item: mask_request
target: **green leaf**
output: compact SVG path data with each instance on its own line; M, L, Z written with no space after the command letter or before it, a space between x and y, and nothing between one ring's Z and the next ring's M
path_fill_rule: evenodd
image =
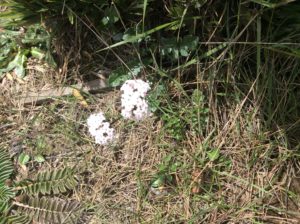
M141 63L134 61L128 65L130 70L129 72L128 69L122 68L117 69L114 71L112 73L109 77L108 79L108 83L110 87L116 87L121 85L126 81L135 77L139 74L143 66Z
M57 66L57 65L49 49L46 53L45 60L51 67L56 68Z
M199 39L200 38L195 36L189 35L185 36L184 35L181 45L182 46L186 49L190 50L191 51L196 50L196 49L198 45Z
M203 104L204 100L204 96L202 92L199 90L197 89L193 91L192 97L192 101L195 106L201 106Z
M163 24L154 28L139 34L137 34L134 36L127 39L123 41L121 41L117 43L107 47L99 51L103 51L106 50L111 49L116 47L121 46L125 44L135 42L140 39L143 38L144 38L151 34L163 29L174 25L179 23L181 21L177 21L177 20L172 22ZM100 52L98 51L94 53Z
M18 158L18 162L22 165L26 165L29 161L30 160L30 156L28 154L22 153L21 153Z
M160 175L151 185L151 187L156 188L158 188L164 185L165 183L165 179L166 179L165 175Z
M7 212L7 211L9 208L9 203L5 201L1 201L0 199L0 214L3 213ZM1 215L0 217L0 221L1 219ZM0 224L1 224L1 221L0 222Z
M144 32L145 21L146 13L148 2L148 0L144 0L143 5L143 20L142 18L143 24L142 22L143 26L143 30Z
M2 149L0 149L0 184L3 183L9 178L13 171L13 165L7 152Z
M119 71L115 71L109 76L108 83L110 87L116 87L121 85L126 81L129 79L133 78L132 77L130 74Z
M105 10L104 16L101 21L102 25L107 26L107 25L111 25L117 22L118 20L119 22L119 18L117 13L114 7L110 7Z
M160 106L161 102L160 97L164 95L166 93L166 89L164 85L162 84L160 84L157 86L149 93L148 98L149 103L151 112L154 112L160 109Z
M36 155L35 157L34 155L34 160L39 163L43 163L45 160L45 158L41 155Z
M223 43L214 48L206 52L201 56L204 58L209 57L217 52L221 50L227 46L228 46L228 43Z
M35 197L31 197L27 200L22 200L19 204L19 210L21 214L25 214L33 218L34 223L71 223L78 223L78 220L82 211L80 203L74 200L67 201L57 198Z
M220 155L220 150L217 148L213 149L212 150L207 152L208 157L210 161L214 161L218 159Z
M186 57L189 55L188 51L189 50L185 48L181 48L180 51L180 55Z
M142 32L139 28L138 26L136 29L132 28L127 29L124 34L122 38L124 41L128 41L127 40L132 43L135 43L140 42L144 39L143 38L146 38L146 36L142 38L134 38L138 35L138 33Z
M10 71L14 69L15 72L17 76L21 78L25 76L25 70L24 66L27 61L27 57L28 51L22 51L20 50L13 60L13 61L10 62L5 70L6 70L6 72Z
M35 195L40 193L43 194L49 194L53 193L54 194L63 193L74 188L77 184L77 181L74 174L73 170L69 168L63 168L65 169L54 170L50 171L42 172L37 175L36 180L24 180L20 182L15 186L15 190L23 191L24 192L29 195Z
M253 2L269 8L274 8L285 5L291 2L296 1L294 0L288 0L277 3L271 3L270 1L262 0L249 0Z
M14 191L9 187L1 183L0 186L0 214L6 212L8 210L9 206L10 202L9 204L10 199L14 197L15 195Z
M14 70L15 73L20 77L24 77L26 72L25 67L26 67L27 57L32 56L41 59L45 58L50 65L53 64L47 59L51 59L51 55L46 55L46 50L50 52L51 46L51 35L39 24L26 27L26 31L15 31L16 28L12 28L6 29L1 33L0 38L0 49L1 47L0 56L0 76L4 73Z
M4 202L9 200L9 199L14 197L15 195L11 188L5 185L1 184L0 185L0 203L1 201Z
M180 57L178 56L188 57L191 52L196 50L197 46L198 46L199 38L195 36L189 35L184 37L182 38L184 39L177 40L177 38L173 37L172 38L162 39L161 54L164 55L174 57L172 58L177 59Z
M133 77L135 77L141 72L142 66L140 63L130 68L131 70L128 74L130 73Z
M45 58L46 54L45 55L45 51L41 50L41 49L36 47L32 47L30 52L32 56L33 57L34 57L41 60Z
M69 21L73 26L74 23L74 15L72 11L68 8L67 10L67 14Z
M9 215L7 216L3 214L0 217L0 224L28 224L32 223L32 221L30 217L26 215L16 214L18 215Z

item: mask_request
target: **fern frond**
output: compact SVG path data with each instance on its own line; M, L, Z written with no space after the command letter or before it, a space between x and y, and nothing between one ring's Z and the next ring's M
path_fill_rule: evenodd
M49 171L43 172L38 174L36 180L32 181L23 181L17 184L17 185L14 190L20 190L29 195L32 195L40 193L45 194L50 194L53 192L54 194L63 193L74 188L77 184L77 180L76 180L72 169L68 168L64 168L64 169Z
M65 201L61 199L55 198L57 199L42 197L44 198L31 198L26 202L15 202L14 204L18 206L20 211L29 215L38 223L51 223L56 224L67 223L77 223L79 217L81 212L80 206L79 202L73 201Z
M0 200L0 214L3 213L5 213L8 209L8 203L4 201L1 202Z
M9 188L9 187L2 184L0 184L0 213L2 213L6 211L8 209L9 205L9 200L15 196L15 195L11 188Z
M0 216L0 224L27 224L31 223L31 219L27 216L25 215L13 215L9 216Z
M9 178L13 171L13 165L11 160L7 152L2 149L0 149L0 183L3 183Z
M12 189L5 185L1 184L0 185L0 201L6 201L13 197L14 197L15 194L14 193L12 190Z

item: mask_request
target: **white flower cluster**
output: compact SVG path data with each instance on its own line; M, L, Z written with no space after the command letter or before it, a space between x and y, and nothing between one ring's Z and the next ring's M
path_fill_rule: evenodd
M91 114L87 120L87 124L89 129L90 134L95 138L95 142L98 144L105 145L113 141L113 140L115 136L114 129L109 127L110 126L109 122L104 121L106 120L103 113L101 112L98 113L94 114Z
M121 90L122 91L121 102L122 109L121 113L123 117L127 119L140 120L147 117L151 115L151 114L146 98L147 93L150 89L150 85L142 80L138 79L139 80L128 80L122 85ZM115 133L115 129L111 128L109 122L107 122L103 112L98 112L100 113L92 114L87 118L87 123L90 134L94 137L97 144L105 145L112 142L116 138Z
M151 115L149 107L147 102L145 98L147 94L147 93L150 89L150 87L148 83L143 81L143 80L138 79L136 80L128 80L122 85L121 89L122 93L121 100L121 105L122 109L121 113L124 118L136 120L140 120L146 117Z

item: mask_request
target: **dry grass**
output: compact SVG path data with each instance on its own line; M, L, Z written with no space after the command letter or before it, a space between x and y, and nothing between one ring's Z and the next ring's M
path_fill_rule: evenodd
M200 136L191 131L186 131L184 141L175 142L167 133L164 127L164 123L155 116L140 123L133 123L119 119L119 92L116 90L103 94L85 96L90 106L84 109L74 97L59 99L49 104L24 108L15 101L18 94L26 88L39 89L63 83L64 78L55 73L47 72L49 68L44 68L40 71L38 65L29 65L30 71L24 83L14 79L5 78L2 80L1 105L0 147L15 153L25 152L32 155L43 154L46 159L46 163L29 162L29 176L34 175L37 171L67 166L76 168L79 185L72 196L86 206L86 223L293 223L299 223L298 209L299 203L297 170L298 162L293 159L295 152L290 150L287 145L284 132L280 127L275 131L265 130L260 110L254 107L249 96L256 94L250 85L248 95L242 95L241 100L216 104L217 100L211 95L209 107L210 111L208 123L205 130L206 136ZM112 122L119 136L118 142L109 148L95 145L87 132L85 123L90 111L104 111ZM160 175L170 179L156 189L150 187ZM214 149L220 149L220 156L215 161L208 159L208 152ZM202 88L210 92L207 82L203 80L197 84ZM175 95L181 95L180 91L175 89Z
M77 26L60 29L54 41L59 67L59 72L35 61L29 61L27 65L28 73L23 81L11 74L4 77L0 84L0 148L7 149L13 156L23 152L32 155L42 154L47 159L44 163L30 162L25 174L15 161L18 176L33 176L39 171L72 166L76 171L79 184L75 191L59 197L76 199L86 208L82 223L155 223L260 223L300 223L299 134L299 65L298 59L252 43L262 41L255 32L260 14L246 4L236 3L242 10L235 15L242 24L237 24L233 33L234 21L230 14L235 12L227 1L224 8L220 0L220 11L213 7L214 1L207 1L207 11L195 29L202 23L201 41L206 42L197 49L197 54L181 58L167 66L161 65L163 58L157 48L141 44L137 50L134 44L128 48L124 46L112 51L91 54L88 52L98 52L109 44L115 31L102 31L101 35L94 32L93 28ZM111 70L142 57L142 47L149 48L153 61L152 70L148 66L143 72L144 76L168 87L166 96L162 96L159 103L161 111L166 108L171 111L165 119L160 110L152 117L138 124L120 119L120 94L117 90L95 95L84 95L90 106L84 108L74 96L61 98L38 106L23 107L17 100L19 94L27 90L36 91L89 79L104 64ZM87 131L86 120L89 114L100 110L104 112L118 133L118 140L114 145L105 147L96 145ZM197 88L205 97L204 102L191 106L191 94ZM210 41L226 41L226 47L207 57L201 57L222 45L210 45ZM234 42L240 41L251 45L236 45L228 41L230 35ZM175 141L174 135L181 127L183 135ZM208 114L192 111L196 109L208 109ZM224 38L223 25L230 34ZM190 114L197 115L196 121L191 121ZM198 65L187 64L195 59ZM185 117L189 121L180 126ZM199 122L204 117L208 122ZM160 180L158 187L153 186ZM259 58L256 51L261 51Z

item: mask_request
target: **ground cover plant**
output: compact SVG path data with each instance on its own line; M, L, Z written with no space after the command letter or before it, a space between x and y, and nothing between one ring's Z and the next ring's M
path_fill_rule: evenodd
M38 174L35 180L26 179L16 182L11 187L9 183L13 170L13 164L8 155L4 150L1 150L0 159L1 168L0 173L1 178L0 187L1 191L0 208L1 214L0 223L30 223L33 221L40 223L48 222L55 223L76 223L79 216L78 214L80 210L79 203L75 201L64 201L57 198L38 197L39 194L45 195L46 194L56 194L63 193L70 189L74 188L77 183L72 170L70 168L66 168L59 170L46 171Z
M25 78L18 75L18 69L6 67L25 46L9 47L11 54L1 66L0 119L0 144L1 154L14 161L15 172L10 177L12 166L4 172L5 178L0 179L0 200L15 206L20 202L15 196L21 193L7 179L11 178L22 179L24 170L29 180L35 180L34 174L49 170L73 170L76 177L76 183L63 192L46 191L53 200L76 201L81 208L78 223L298 223L300 219L299 207L300 87L299 64L300 3L292 0L226 0L185 0L163 1L154 0L112 1L37 1L7 0L1 2L1 31L26 29L33 25L44 30L50 39L50 45L40 45L55 61L56 69L47 65L43 59L31 60L23 64ZM90 93L77 90L72 95L53 99L39 105L21 105L18 96L29 89L36 91L54 86L69 85L97 78L106 79L108 87L103 93ZM134 94L140 91L132 84L132 93L125 95L131 83L142 79L147 85L140 97ZM7 215L15 215L16 207L11 207L5 214L1 209L0 218L4 220ZM39 219L40 223L60 223L50 215L50 219ZM143 106L139 108L136 102L140 102Z

